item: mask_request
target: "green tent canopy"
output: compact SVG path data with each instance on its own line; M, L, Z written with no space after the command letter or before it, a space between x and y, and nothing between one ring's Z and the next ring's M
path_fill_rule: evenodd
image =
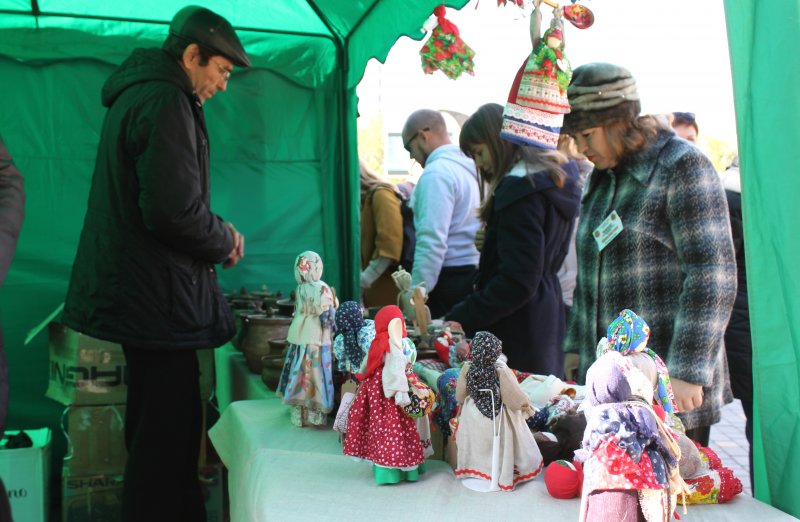
M384 59L401 34L420 39L425 35L420 29L441 0L348 0L236 1L212 0L202 4L227 18L235 26L254 66L234 72L226 91L205 105L211 144L212 209L235 225L246 237L246 258L234 269L220 271L221 286L231 292L244 286L257 291L263 284L287 294L295 288L293 265L295 256L306 249L319 252L325 263L324 279L345 299L357 297L360 257L356 87L370 58ZM111 71L137 47L161 46L172 16L187 3L169 0L128 2L39 1L0 0L0 133L26 181L26 217L16 255L0 297L10 369L9 428L29 428L47 425L58 431L62 406L44 397L49 372L46 331L24 347L25 334L63 301L84 216L104 111L100 101L101 87ZM54 437L54 471L59 469L65 438ZM468 0L452 0L446 4L460 9Z
M226 17L236 27L254 67L235 71L226 93L213 99L206 106L212 153L212 208L242 231L247 239L246 258L233 270L221 272L221 283L226 290L265 285L288 294L293 287L292 261L301 250L318 250L325 262L324 278L346 299L358 295L358 175L355 89L370 58L384 59L399 36L423 37L420 28L440 0L209 0L202 4ZM23 347L25 334L63 301L85 209L104 110L100 103L100 87L114 68L136 47L160 46L171 18L185 3L170 0L127 2L60 0L0 0L0 132L26 180L27 214L14 263L0 295L10 370L9 428L57 427L63 407L44 397L48 374L47 338L42 334ZM800 281L796 205L800 198L800 124L800 100L790 87L800 84L800 68L795 66L800 28L800 2L757 2L753 0L725 0L740 145L750 298L754 340L754 374L758 423L756 496L800 517L800 497L793 493L800 477ZM55 437L54 459L63 455L63 437ZM450 0L446 4L460 9L468 0Z

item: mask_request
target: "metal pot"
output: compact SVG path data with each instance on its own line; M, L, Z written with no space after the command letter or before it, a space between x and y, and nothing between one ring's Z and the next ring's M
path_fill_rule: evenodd
M261 356L270 355L277 353L271 348L270 339L286 339L292 318L284 316L275 316L269 317L262 314L257 315L242 315L242 322L243 331L241 339L241 347L245 357L248 368L253 373L261 373L262 369ZM280 351L276 355L281 355Z
M278 310L278 314L291 317L294 312L294 299L279 299L276 303Z
M271 390L276 391L280 378L284 361L284 356L280 354L272 354L268 355L262 356L261 361L262 366L261 373L263 383Z

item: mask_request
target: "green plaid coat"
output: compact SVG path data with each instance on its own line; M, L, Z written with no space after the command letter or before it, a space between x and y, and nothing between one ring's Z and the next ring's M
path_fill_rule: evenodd
M720 180L708 158L696 148L668 131L662 131L652 146L629 157L612 170L591 172L584 192L577 238L578 274L564 350L580 354L579 382L583 382L588 368L595 359L595 345L621 310L628 308L640 315L651 327L650 347L664 359L672 377L704 386L704 401L701 407L680 416L688 429L713 424L719 420L721 407L732 400L723 340L736 292L736 267L725 194ZM624 226L622 231L601 253L591 233L615 209Z

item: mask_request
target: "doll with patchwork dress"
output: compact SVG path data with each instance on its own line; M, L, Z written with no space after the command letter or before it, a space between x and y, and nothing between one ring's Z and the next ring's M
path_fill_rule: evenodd
M332 410L334 399L331 335L335 327L335 310L337 303L329 286L322 280L323 264L319 255L312 251L306 251L297 256L294 266L295 279L298 284L295 294L295 311L287 336L288 348L276 393L291 409L291 423L299 427L310 425L323 427L327 422L327 415Z
M646 322L633 311L626 309L608 326L607 336L600 341L597 348L598 357L612 351L617 352L630 359L633 364L647 376L653 389L653 408L669 429L676 440L680 449L680 458L678 464L679 474L686 484L685 499L687 504L726 503L742 491L742 484L729 468L725 467L717 455L709 448L704 447L686 437L684 426L677 414L677 408L671 386L668 368L659 356L647 346L650 334L650 329Z

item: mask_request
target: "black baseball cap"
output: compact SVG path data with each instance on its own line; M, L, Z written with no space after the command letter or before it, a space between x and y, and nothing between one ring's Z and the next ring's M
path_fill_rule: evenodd
M188 6L183 8L175 15L170 24L169 33L176 37L181 38L191 43L195 43L229 59L235 65L241 67L250 67L250 61L244 50L242 45L231 24L224 18L210 10L199 6Z

